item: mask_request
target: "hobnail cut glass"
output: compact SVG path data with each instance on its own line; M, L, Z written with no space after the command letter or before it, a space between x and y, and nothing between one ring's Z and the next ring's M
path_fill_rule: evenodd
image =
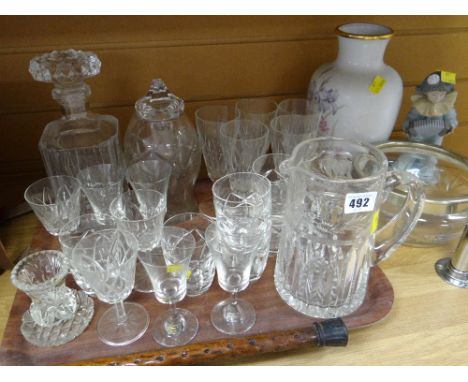
M34 252L21 260L12 271L11 280L14 285L28 295L32 299L31 307L23 314L21 331L26 340L37 346L56 346L71 341L84 331L88 325L94 313L94 303L83 293L66 287L64 280L68 272L69 264L66 258L61 252L53 250Z
M30 61L29 70L30 73L36 81L45 82L52 82L60 84L64 86L88 78L98 75L100 73L101 63L96 54L92 52L70 49L66 50L57 50L35 57Z

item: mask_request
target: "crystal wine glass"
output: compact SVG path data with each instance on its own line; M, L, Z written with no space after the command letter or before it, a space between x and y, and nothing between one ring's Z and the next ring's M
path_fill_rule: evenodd
M46 230L52 235L57 236L62 226L79 216L80 210L80 184L77 179L69 176L53 176L41 179L31 184L24 193L24 197Z
M199 325L196 316L188 310L176 308L176 303L184 299L187 289L187 274L191 257L196 244L194 237L189 231L178 227L165 227L163 233L162 246L150 251L139 253L139 259L145 267L152 281L156 299L163 304L171 304L171 309L157 317L153 325L152 334L155 341L164 346L170 347L184 345L193 339L197 334Z
M216 223L212 223L207 229L205 233L205 239L214 257L219 284L222 289L232 294L230 298L222 301L215 305L211 312L211 321L214 327L219 331L226 334L233 335L241 334L246 332L255 325L256 316L255 309L248 301L238 298L238 293L248 288L251 269L256 250L246 251L235 251L224 246L219 238L220 232L218 232Z
M147 160L141 160L129 165L126 171L126 178L134 190L135 189L149 189L157 191L161 193L167 197L167 193L172 171L172 167L170 163L162 159L151 159Z
M90 233L110 228L116 228L115 222L111 216L107 215L101 216L101 219L97 219L96 215L92 214L83 214L63 226L60 231L58 237L62 252L71 263L73 249L83 236ZM94 296L94 292L81 276L77 269L76 270L70 262L70 270L77 284L86 294Z
M187 295L190 297L198 296L206 292L212 284L215 274L215 268L213 258L209 249L205 242L205 230L215 219L202 213L189 212L175 215L165 221L165 226L172 226L184 228L192 234L196 243L190 262L190 269L189 267L190 276L187 281Z
M149 315L142 305L134 303L122 303L130 294L133 288L137 253L137 240L131 233L117 229L105 229L84 236L73 249L72 262L74 266L94 291L97 297L103 302L114 305L103 314L97 323L97 333L102 342L112 346L122 346L132 343L142 337L149 325Z
M138 251L148 251L160 245L164 219L166 212L166 197L160 192L154 190L144 189L135 189L123 193L112 201L110 208L112 216L115 220L118 227L122 229L130 232L136 237L138 245ZM135 290L146 293L153 292L152 285L144 268L137 262L135 277Z
M250 281L257 281L263 273L267 263L271 236L271 184L269 180L261 175L249 172L242 172L229 174L217 180L213 185L212 190L218 230L221 234L220 238L225 245L235 251L251 251L256 250L256 255L253 261Z

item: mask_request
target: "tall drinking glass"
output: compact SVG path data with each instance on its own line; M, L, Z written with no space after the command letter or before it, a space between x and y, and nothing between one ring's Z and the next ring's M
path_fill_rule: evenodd
M286 154L264 154L255 160L252 171L265 177L271 182L271 198L272 202L271 215L272 225L271 230L270 251L270 255L274 255L277 253L284 217L284 210L286 201L287 185L287 179L280 173L279 168L280 164L290 157Z
M124 191L124 180L125 174L123 170L120 166L113 164L101 164L99 165L91 166L84 169L79 172L78 177L82 188L94 212L98 219L104 218L104 215L110 215L110 205L113 199L114 199Z
M250 171L254 160L267 152L269 145L269 132L268 127L259 121L243 119L238 119L224 124L221 128L221 145L223 153L227 166L227 173L242 172Z
M254 325L256 318L255 311L253 307L248 301L238 298L238 293L244 290L248 287L252 264L255 250L244 250L234 251L224 245L220 237L224 234L218 231L216 223L212 223L206 230L206 241L214 257L220 287L227 292L232 293L231 297L216 304L212 310L210 318L213 325L218 331L231 335L241 334L246 332Z
M269 127L271 121L276 115L277 106L276 102L268 99L262 98L253 98L251 99L243 99L238 101L235 105L237 114L240 119L247 119L259 121Z
M237 116L234 108L226 105L210 105L199 108L195 113L196 127L199 140L202 150L209 178L213 181L222 177L227 173L227 164L221 147L220 132L221 126L228 121L235 120Z
M150 189L159 192L167 197L167 192L172 170L170 163L162 159L151 159L149 160L144 160L133 163L126 169L126 179L133 189Z
M61 228L69 222L79 216L80 210L80 185L78 179L68 176L53 176L38 180L30 185L26 190L24 194L25 199L45 228L51 235L57 236Z
M139 258L146 269L152 282L156 299L161 303L171 305L171 309L156 318L153 325L152 334L155 341L164 346L170 347L183 345L191 341L197 334L199 325L196 316L188 310L176 308L176 303L184 299L187 289L187 274L191 256L196 245L195 239L189 231L176 227L165 227L162 242L162 246L146 252L139 252Z
M318 125L316 122L316 117L311 115L287 114L283 115L279 115L272 120L270 125L271 133L272 149L273 153L279 153L291 155L292 151L297 145L305 140L316 137L318 134Z
M217 224L217 228L220 233L220 239L226 247L238 252L243 251L248 252L255 251L251 273L251 281L259 280L267 264L271 234L271 185L268 179L258 174L250 173L233 173L225 176L214 183L212 188Z
M73 250L72 263L100 300L107 304L115 304L103 314L97 323L97 332L101 341L112 346L123 346L134 342L143 336L149 325L149 315L142 305L136 303L122 302L131 294L134 284L135 269L137 254L137 240L131 233L117 229L106 229L85 235L77 244Z
M278 103L277 112L277 116L284 115L290 115L294 114L299 115L310 115L311 113L308 107L308 100L305 98L290 98L282 100Z

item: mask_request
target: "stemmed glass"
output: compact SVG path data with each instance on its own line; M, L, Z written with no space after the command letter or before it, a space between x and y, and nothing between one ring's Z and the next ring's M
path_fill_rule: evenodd
M117 229L104 229L84 236L77 244L73 250L72 257L72 264L93 290L98 298L103 302L114 305L103 314L97 323L97 333L102 342L112 346L122 346L132 343L142 337L149 325L149 315L143 306L135 303L123 302L130 294L133 288L137 253L137 240L131 233Z
M110 207L110 211L118 227L131 233L136 237L139 251L148 251L160 245L164 218L166 211L166 197L161 192L145 189L135 189L123 193L112 201ZM153 292L151 283L144 268L137 262L135 277L135 290L142 292Z
M83 214L63 226L59 233L59 241L62 252L70 262L72 258L73 250L76 245L84 235L88 235L89 233L111 228L117 228L114 219L108 215L104 215L99 219L93 214ZM79 272L70 263L70 270L78 286L88 295L94 295L94 293L87 283L83 279Z
M104 215L110 215L110 204L114 198L121 194L124 190L124 182L125 174L123 168L114 164L100 164L85 168L78 173L78 178L82 188L94 212L98 219L104 218Z
M256 251L251 271L251 281L259 280L263 273L267 263L269 251L271 234L271 184L269 180L261 175L250 172L240 172L226 175L215 182L212 188L213 200L216 216L217 228L220 233L220 239L226 246L235 251Z
M57 236L62 226L79 216L80 210L80 184L77 179L69 176L53 176L38 180L29 186L24 193L24 197L46 230L52 235Z
M171 309L157 317L153 325L152 334L155 341L164 346L170 347L183 345L192 340L197 334L199 325L196 316L188 310L177 308L176 303L183 300L187 291L187 274L191 257L196 244L194 237L189 231L178 227L164 227L162 242L162 246L146 252L139 252L139 258L146 269L152 282L156 299L161 303L171 305Z
M218 331L231 335L235 335L245 333L255 324L256 318L255 310L249 302L243 299L238 299L238 293L248 288L251 269L256 250L247 251L243 250L236 251L226 247L219 238L220 233L217 230L216 223L212 223L207 229L205 233L205 239L214 257L219 284L222 289L232 294L231 297L216 304L212 310L210 318L213 325Z
M142 160L129 165L126 171L126 179L133 189L149 189L157 191L163 194L167 198L167 192L172 171L172 167L170 163L162 159L149 159L147 160Z
M202 213L188 212L175 215L164 222L165 226L174 226L183 228L189 231L194 237L196 244L190 262L190 276L187 281L187 296L192 297L198 296L209 290L215 275L215 268L213 258L205 241L205 229L216 220Z

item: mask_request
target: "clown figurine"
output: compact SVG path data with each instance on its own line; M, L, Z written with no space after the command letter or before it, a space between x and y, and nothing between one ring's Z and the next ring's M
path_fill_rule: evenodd
M442 82L441 71L430 73L420 85L416 87L416 94L411 97L413 105L403 124L403 129L409 136L410 141L428 144L441 145L444 136L452 132L458 125L454 106L457 94L452 83ZM401 154L395 162L394 167L402 171L410 172L427 185L434 185L439 181L440 175L437 165L437 159L429 155L417 154L408 154Z
M439 145L441 145L444 135L451 133L457 127L458 123L454 106L457 95L453 84L442 81L441 71L430 73L421 84L416 87L416 94L411 97L412 104L412 108L403 124L403 129L408 135L410 141Z

